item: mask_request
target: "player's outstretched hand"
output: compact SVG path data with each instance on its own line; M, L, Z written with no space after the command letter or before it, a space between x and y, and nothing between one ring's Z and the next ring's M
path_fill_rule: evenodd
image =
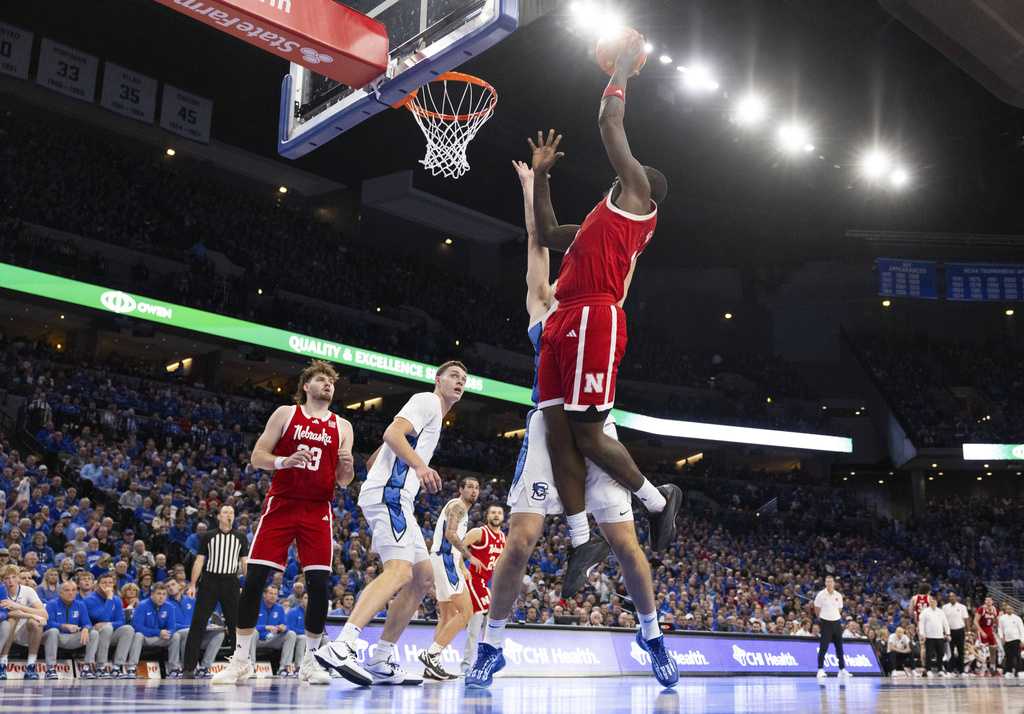
M557 151L562 138L561 134L556 135L555 130L551 129L546 138L541 131L537 131L537 140L536 144L531 138L527 138L532 151L532 168L535 174L540 172L547 173L565 153Z
M442 483L439 474L433 469L428 466L416 470L417 475L421 483L428 493L432 494L438 492L441 488Z
M521 184L525 186L532 184L534 173L533 169L524 162L515 160L512 161L513 165Z
M634 76L639 73L639 70L635 70L644 51L645 41L644 37L638 33L631 33L626 40L621 51L616 59L615 65L617 71L625 72L627 76Z
M299 450L285 459L283 463L284 468L304 468L307 464L311 462L312 456L310 450Z

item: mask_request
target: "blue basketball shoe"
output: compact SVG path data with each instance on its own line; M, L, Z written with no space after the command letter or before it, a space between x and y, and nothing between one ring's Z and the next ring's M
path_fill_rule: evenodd
M675 661L666 649L663 635L650 640L644 640L641 630L637 630L636 639L639 646L650 655L652 670L659 683L666 687L673 687L678 683L679 677L678 668Z
M505 667L506 663L502 650L486 643L479 643L478 648L477 660L465 679L465 687L469 689L485 689L491 686L494 675Z

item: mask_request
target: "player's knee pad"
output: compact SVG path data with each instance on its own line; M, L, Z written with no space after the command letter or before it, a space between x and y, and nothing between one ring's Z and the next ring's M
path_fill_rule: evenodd
M310 570L305 573L305 579L309 602L305 617L305 628L308 633L316 634L324 632L328 609L329 573L323 570Z
M238 627L242 629L249 629L255 627L258 618L263 589L272 571L269 566L251 563L246 567L245 582L239 599L238 612Z

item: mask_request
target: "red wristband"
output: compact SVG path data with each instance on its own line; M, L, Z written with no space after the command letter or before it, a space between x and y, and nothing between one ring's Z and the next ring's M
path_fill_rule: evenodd
M602 96L604 98L614 96L619 98L623 101L625 101L625 87L613 84L609 84L606 88Z

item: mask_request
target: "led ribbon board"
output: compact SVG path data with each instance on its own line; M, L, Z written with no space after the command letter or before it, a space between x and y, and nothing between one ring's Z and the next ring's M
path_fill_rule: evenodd
M217 314L69 279L0 262L0 286L10 290L86 307L302 356L319 358L347 366L426 383L433 383L436 368L432 365ZM852 439L845 437L722 425L658 418L616 409L612 414L621 427L663 436L852 454ZM520 405L533 406L530 388L474 375L469 378L466 389L471 393Z
M1024 444L970 444L966 443L962 445L964 460L990 460L994 461L1007 460L1024 460Z

